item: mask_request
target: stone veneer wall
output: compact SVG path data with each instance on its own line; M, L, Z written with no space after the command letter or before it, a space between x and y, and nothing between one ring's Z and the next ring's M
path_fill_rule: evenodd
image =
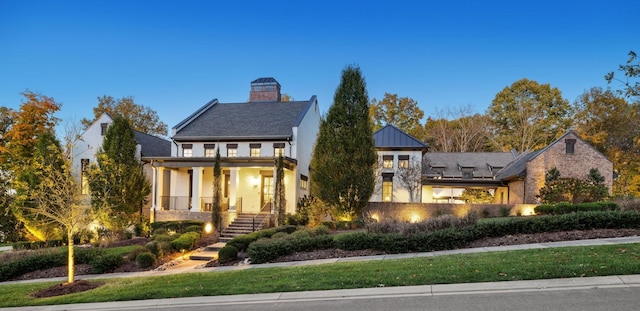
M586 180L588 176L590 169L597 168L601 175L605 177L605 184L611 194L613 179L613 164L602 154L590 145L582 140L573 133L570 133L561 140L550 146L542 153L532 160L527 163L526 170L527 171L524 203L535 203L539 191L545 184L544 178L547 171L555 166L560 171L561 177L565 177ZM566 154L566 144L564 139L575 139L574 154Z

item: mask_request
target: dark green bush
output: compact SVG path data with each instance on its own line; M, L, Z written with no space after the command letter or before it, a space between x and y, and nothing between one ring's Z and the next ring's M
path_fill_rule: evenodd
M101 248L95 248L74 248L74 260L76 264L89 264L96 258L101 256L105 254L105 250ZM65 257L68 250L64 249Z
M278 257L283 255L287 255L292 253L294 248L290 240L282 239L273 240L269 239L262 239L254 242L249 245L247 252L252 262L257 264L271 261Z
M156 258L160 258L164 255L164 251L161 247L160 242L155 241L151 241L146 244L145 247L147 250L156 256Z
M176 239L181 235L177 234L172 235L166 234L161 234L159 235L154 235L152 240L158 242L167 242L169 243Z
M341 234L334 236L334 242L336 247L341 249L348 250L356 250L371 249L375 248L374 240L372 239L370 235L364 232L353 232L351 233L347 233Z
M201 225L192 225L190 226L189 226L183 230L183 233L190 232L196 232L200 234L204 233L203 232L203 226Z
M115 254L104 254L104 255L96 257L91 263L92 268L93 272L99 274L112 272L122 264L123 260L122 256Z
M58 239L54 240L50 240L46 241L46 247L59 247L64 245L63 241Z
M137 255L135 259L137 264L140 268L148 268L153 266L156 262L156 257L153 253L149 252L142 252Z
M227 244L236 247L240 251L246 251L251 243L259 239L264 237L269 238L279 232L291 233L296 231L297 227L292 225L283 226L256 231L248 234L238 236L227 242Z
M174 250L178 251L187 250L187 251L193 249L197 240L200 238L200 234L196 232L187 232L182 234L178 237L178 238L172 241L171 240L171 245Z
M578 212L601 211L615 211L620 210L620 206L617 203L609 201L603 201L599 202L594 202L573 204L564 202L553 205L542 205L536 206L535 210L536 214L541 215L547 215L551 214L558 215Z
M218 256L218 260L220 264L225 264L229 262L233 261L237 259L238 249L233 246L227 245L225 246L219 250Z
M6 264L0 265L0 281L5 281L29 272L54 267L64 266L67 262L67 253L62 251L53 251L33 256L26 256L24 259Z
M179 233L184 233L187 227L194 226L198 226L203 229L204 224L202 221L188 220L183 221L173 221L159 222L155 222L151 224L151 231L155 233L156 229L164 229L168 231L173 231Z

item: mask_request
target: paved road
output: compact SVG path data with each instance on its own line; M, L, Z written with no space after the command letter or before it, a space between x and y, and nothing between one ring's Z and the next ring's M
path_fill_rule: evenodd
M168 299L82 304L14 308L2 309L32 311L39 310L56 311L67 310L71 311L144 310L182 311L227 310L245 311L254 310L296 310L315 311L338 310L366 311L377 310L524 310L532 311L553 310L573 311L610 310L637 310L640 303L640 275L582 278L462 284L398 287L363 289L283 293Z

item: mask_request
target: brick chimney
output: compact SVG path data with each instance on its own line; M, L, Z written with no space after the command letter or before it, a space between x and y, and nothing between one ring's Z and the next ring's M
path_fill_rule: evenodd
M251 88L249 101L252 102L281 101L281 87L279 83L275 79L271 77L265 78L259 78L251 82Z

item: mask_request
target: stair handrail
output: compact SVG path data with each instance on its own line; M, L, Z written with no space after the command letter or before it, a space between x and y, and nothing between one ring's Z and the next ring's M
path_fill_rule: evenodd
M269 215L271 212L270 208L271 204L270 202L266 202L262 207L258 213L253 217L252 224L252 231L254 232L256 231L256 227L261 227L262 225L266 223L266 222L269 217L263 217L263 220L256 226L256 219L258 216L266 214ZM267 210L267 206L269 209Z

